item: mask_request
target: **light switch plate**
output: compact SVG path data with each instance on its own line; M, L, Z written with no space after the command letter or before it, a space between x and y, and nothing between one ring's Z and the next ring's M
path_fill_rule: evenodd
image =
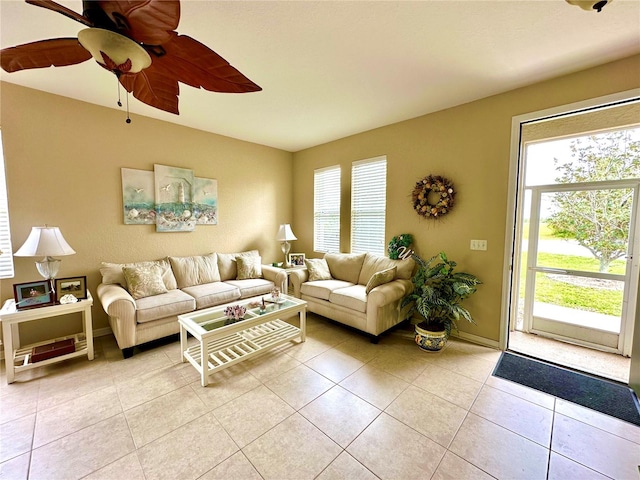
M471 240L470 247L471 250L481 250L486 251L487 249L487 240Z

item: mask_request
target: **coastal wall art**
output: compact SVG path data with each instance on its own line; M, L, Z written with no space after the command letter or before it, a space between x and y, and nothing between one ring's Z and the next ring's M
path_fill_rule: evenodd
M124 221L125 224L155 224L156 220L154 187L154 172L125 168L121 168Z
M193 202L193 209L197 224L210 225L215 225L218 223L217 200L217 180L204 178L194 177Z
M194 182L193 170L188 169L155 164L154 168L156 209L156 231L161 232L194 231L196 220L193 214L192 195L192 189Z
M196 225L218 225L217 180L195 177L193 170L156 164L153 172L149 171L121 168L124 220L124 224L155 224L157 232L178 232L193 231Z

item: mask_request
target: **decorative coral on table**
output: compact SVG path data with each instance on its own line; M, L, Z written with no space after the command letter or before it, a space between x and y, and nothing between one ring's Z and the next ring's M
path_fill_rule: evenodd
M246 308L241 305L232 305L225 308L224 313L227 317L231 319L238 320L244 318L246 312Z

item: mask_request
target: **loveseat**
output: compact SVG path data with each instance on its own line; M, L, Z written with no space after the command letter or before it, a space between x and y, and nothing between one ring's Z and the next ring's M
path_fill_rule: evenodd
M111 328L124 357L128 359L133 353L133 347L180 332L177 315L245 298L267 294L274 288L277 274L281 269L262 264L258 250L238 253L213 253L206 255L183 257L167 257L161 260L121 264L103 262L100 269L102 281L97 288L97 295L105 311L108 315Z
M405 319L400 305L402 298L414 289L411 279L415 265L414 259L394 260L370 253L356 254L330 253L319 259L307 259L305 263L307 268L295 270L289 273L293 295L307 302L310 311L368 333L371 337L372 342L377 343L379 335Z

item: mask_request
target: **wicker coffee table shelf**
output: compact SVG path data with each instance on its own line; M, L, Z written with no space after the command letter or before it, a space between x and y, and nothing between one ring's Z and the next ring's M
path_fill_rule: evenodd
M264 351L278 346L300 336L300 329L281 320L274 320L210 342L207 346L208 369L210 374L257 355ZM202 348L200 344L188 348L183 355L199 370L201 369Z
M306 302L293 297L284 296L282 303L268 303L266 310L262 312L258 307L250 308L249 305L262 301L260 296L232 303L247 306L247 312L244 319L232 322L224 314L225 307L233 304L221 305L179 316L182 361L189 361L200 374L202 386L207 386L209 375L240 362L256 356L296 338L305 341L306 314ZM280 319L279 317L287 318L299 314L300 328ZM187 347L187 332L199 340L197 345Z

